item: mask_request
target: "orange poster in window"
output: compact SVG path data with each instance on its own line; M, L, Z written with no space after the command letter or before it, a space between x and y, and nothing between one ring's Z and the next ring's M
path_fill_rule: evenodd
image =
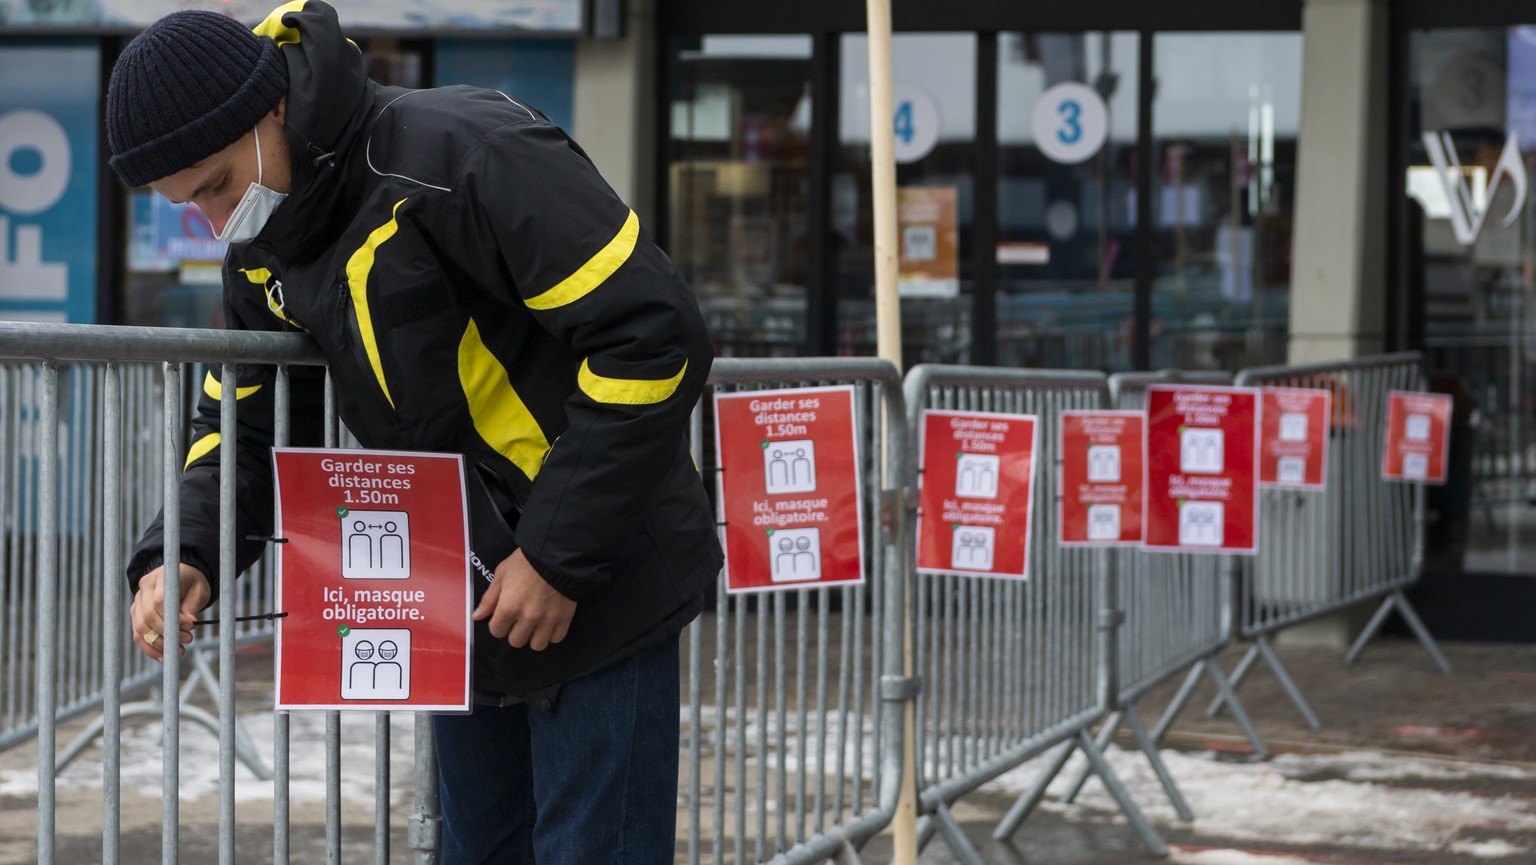
M904 297L956 297L959 293L957 190L951 187L903 187L898 190L898 216L900 232L899 269L899 294Z

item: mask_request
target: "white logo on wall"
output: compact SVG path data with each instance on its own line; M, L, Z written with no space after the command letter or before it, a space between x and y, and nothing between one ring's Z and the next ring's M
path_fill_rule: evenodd
M1051 87L1040 96L1032 113L1031 122L1035 145L1052 161L1063 164L1077 164L1090 159L1102 149L1108 137L1108 110L1102 96L1093 88L1081 83L1069 82Z
M67 190L71 172L71 152L69 139L61 125L52 117L40 111L24 109L0 114L0 208L20 216L33 216L46 212L59 202ZM68 293L68 267L65 263L43 262L43 231L40 226L18 225L15 231L15 247L11 247L10 218L0 215L0 297L11 300L40 301L65 301ZM35 172L23 173L13 166L13 157L20 153L40 154L41 164Z
M352 629L342 639L341 699L408 699L410 694L411 632L406 629Z
M1513 186L1514 200L1502 223L1507 228L1513 224L1525 206L1528 184L1528 178L1516 136L1512 133L1508 136L1483 200L1479 202L1473 194L1449 133L1426 132L1421 136L1427 152L1441 180L1449 203L1452 228L1457 241L1467 247L1476 242L1488 214L1488 209L1503 179L1507 177Z
M411 572L409 515L403 511L374 511L352 510L342 520L342 571L344 579L408 579Z

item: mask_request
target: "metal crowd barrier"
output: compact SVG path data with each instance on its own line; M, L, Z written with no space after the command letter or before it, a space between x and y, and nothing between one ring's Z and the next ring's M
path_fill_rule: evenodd
M33 681L40 640L36 624L39 598L43 493L40 487L45 442L50 441L54 476L49 507L57 533L56 560L62 575L58 631L62 643L54 680L54 718L62 722L103 706L106 676L102 664L102 629L97 625L105 582L98 578L104 553L101 534L102 474L98 471L104 434L99 416L104 374L99 368L75 367L51 374L38 363L0 362L0 545L0 603L4 604L3 658L0 667L0 751L32 740L39 732L39 707ZM124 428L133 432L124 443L124 474L135 478L121 504L127 520L146 523L158 504L159 473L144 471L159 454L158 426L146 424L151 399L158 400L148 368L123 369L116 385L125 396ZM125 690L146 686L159 675L146 658L131 661L120 675ZM58 419L49 436L43 436L44 391L50 378L56 383L51 405Z
M1226 557L1183 553L1151 552L1130 548L1113 550L1113 577L1123 616L1115 662L1117 689L1110 714L1097 732L1096 745L1105 749L1125 725L1152 768L1176 812L1186 821L1195 818L1157 749L1183 710L1200 678L1208 675L1222 694L1233 695L1233 716L1261 759L1270 754L1216 658L1232 641L1230 566ZM1142 373L1118 373L1109 377L1110 406L1119 410L1144 410L1147 387L1155 384L1230 385L1233 377L1227 372L1166 370ZM1186 679L1156 725L1149 731L1134 706L1150 691L1181 673ZM1073 802L1091 775L1085 768L1078 772L1061 798ZM1057 770L1068 755L1058 755Z
M219 862L234 862L236 760L254 756L237 723L234 676L236 643L269 638L258 626L236 626L233 618L246 606L270 610L270 581L257 578L235 583L233 543L235 388L224 388L220 424L223 433L220 518L224 540L217 578L222 588L217 610L217 718L190 702L196 682L214 691L214 674L197 645L183 658L172 652L158 671L131 646L122 576L125 553L157 507L166 509L168 617L176 615L179 501L175 494L182 469L187 364L219 364L231 378L238 363L276 364L277 442L288 441L289 367L322 364L318 351L303 337L222 331L0 323L0 359L9 362L0 378L0 454L4 454L7 549L6 599L22 621L6 631L5 691L7 707L35 706L28 722L8 726L7 736L35 735L38 748L38 863L50 865L57 860L56 771L91 741L80 739L59 757L56 725L97 705L102 709L103 794L101 862L121 861L122 721L134 715L159 714L162 726L161 846L163 862L176 862L180 854L179 793L182 719L216 729L219 740ZM289 716L274 715L274 862L289 859ZM326 718L326 843L330 862L340 859L340 721L333 712ZM389 862L388 714L376 718L376 861ZM162 698L149 704L124 704L123 696L158 680ZM328 442L339 435L327 384ZM183 665L195 670L183 683Z
M904 526L895 515L911 469L899 375L889 363L872 359L716 359L709 381L715 392L767 390L804 386L854 385L859 452L863 461L866 584L740 595L727 595L722 575L713 608L689 627L684 643L687 675L680 800L687 806L679 834L689 864L771 862L775 865L804 865L834 858L857 862L856 850L888 825L895 812L902 768L903 711L907 688L903 665L907 560ZM714 421L708 398L694 420L695 453L709 480L719 468L702 446Z
M60 605L56 720L63 722L103 708L108 682L103 665L103 633L98 620L108 582L101 578L105 551L102 534L105 503L103 400L109 371L102 364L74 364L58 370L57 490L55 508L59 531ZM5 650L0 679L0 752L32 740L38 733L37 706L26 663L37 658L36 633L32 627L38 592L40 490L39 483L43 389L48 373L40 362L0 361L0 577L0 602L4 602L8 624L0 641ZM163 476L159 466L165 425L156 423L164 398L159 376L150 364L122 363L115 368L122 469L117 485L120 519L129 526L146 526L160 505ZM196 687L216 698L218 681L208 658L217 651L217 627L199 635L188 658L195 670L182 686L180 698L190 717L205 725L211 719L189 702ZM123 695L149 690L161 677L155 665L135 651L129 651L116 689ZM237 615L270 609L272 588L266 567L239 583ZM241 622L235 626L238 644L271 641L273 626L266 622ZM62 770L102 732L104 722L99 719L65 749L57 769ZM259 775L268 772L247 741L240 756ZM126 714L159 713L159 700L127 705ZM126 554L134 539L125 537L118 555Z
M1266 488L1260 492L1260 549L1258 555L1241 564L1239 593L1236 602L1239 636L1253 643L1230 676L1235 687L1241 684L1261 657L1271 668L1310 727L1319 728L1319 720L1272 647L1272 635L1282 629L1368 601L1380 600L1377 610L1345 657L1352 664L1393 611L1397 610L1443 672L1452 668L1402 592L1419 579L1422 561L1424 491L1422 485L1383 481L1381 472L1390 390L1424 390L1421 354L1403 353L1344 362L1244 370L1237 378L1239 385L1327 389L1333 400L1327 488L1323 493ZM1207 712L1219 712L1224 701L1219 696Z
M919 844L928 842L936 831L965 865L981 865L979 856L948 810L957 799L1054 746L1061 746L1058 757L994 830L999 840L1012 836L1073 750L1082 750L1150 851L1161 855L1165 846L1117 778L1088 732L1105 714L1115 691L1109 660L1115 653L1114 599L1106 549L1068 549L1058 545L1059 417L1063 410L1103 408L1108 392L1102 373L918 365L905 378L910 429L918 430L924 409L1035 414L1039 418L1028 580L1008 580L957 573L919 576L914 606L915 668L926 684L918 699L917 768L920 803Z
M922 843L939 833L964 864L980 863L948 808L985 783L1054 747L1059 750L995 830L1000 839L1013 834L1075 750L1082 750L1150 851L1164 846L1102 756L1120 723L1128 724L1182 815L1188 812L1155 749L1202 674L1212 676L1259 752L1264 750L1234 691L1260 656L1273 665L1300 706L1306 706L1267 642L1276 630L1364 600L1382 599L1377 615L1348 655L1353 661L1391 610L1399 610L1443 668L1449 668L1401 593L1419 575L1423 490L1378 479L1387 390L1419 388L1418 356L1400 355L1345 364L1249 370L1239 384L1328 387L1335 395L1328 492L1263 491L1261 555L1233 562L1207 557L1058 546L1059 416L1063 410L1137 406L1148 383L1206 378L919 366L902 382L892 365L872 359L717 360L709 382L718 392L852 384L864 472L867 584L730 596L718 585L712 609L687 630L679 844L688 864L857 862L857 849L892 822L905 759L915 760ZM229 377L240 363L276 365L277 443L289 441L290 369L323 363L303 337L219 331L0 323L0 599L6 604L0 679L0 748L34 737L38 746L38 863L57 861L55 772L100 737L103 749L102 862L120 862L123 719L154 712L163 724L161 846L167 864L181 857L179 771L183 720L217 729L219 741L219 862L234 862L237 758L259 775L263 764L236 721L236 645L271 638L261 625L232 626L241 611L270 609L271 581L257 574L236 583L233 562L236 388L222 391L220 619L229 625L156 670L132 648L120 575L132 537L158 506L165 508L169 612L173 616L188 365L217 362ZM924 408L1036 414L1040 427L1029 580L980 578L959 573L913 577L916 429ZM415 801L405 834L420 863L436 862L439 817L429 718L415 722ZM342 860L342 715L325 712L325 858ZM273 862L290 862L289 715L273 714ZM390 862L390 715L374 714L374 861ZM1146 691L1187 670L1178 698L1150 734L1133 708ZM99 707L103 717L58 757L57 725ZM1228 684L1214 657L1235 635L1256 641ZM696 458L713 479L706 429L714 421L706 402L693 421ZM325 444L335 446L344 436L327 379ZM136 705L122 699L158 679L161 698ZM914 750L904 746L904 710L915 709ZM217 719L198 705L197 685L216 707ZM199 649L217 652L217 674Z

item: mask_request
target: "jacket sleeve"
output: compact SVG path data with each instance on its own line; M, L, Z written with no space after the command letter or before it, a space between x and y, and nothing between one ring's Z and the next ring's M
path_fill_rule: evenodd
M578 147L553 124L541 121L505 126L489 134L469 156L461 183L458 248L474 250L469 268L479 282L506 303L522 307L572 351L579 385L566 401L567 428L555 439L533 484L516 529L518 544L536 570L559 592L579 602L601 592L645 540L637 516L680 456L689 418L706 382L714 353L693 291Z
M235 368L237 405L235 518L236 572L246 570L263 552L265 541L247 539L271 537L273 526L273 495L271 449L273 442L275 367L259 365L240 365ZM221 396L225 382L220 365L212 365L197 385L201 390L192 424L180 487L180 560L202 571L209 579L215 601L219 592L219 489L222 435L220 428ZM291 440L293 444L319 444L323 428L323 370L311 367L290 367ZM137 592L140 578L164 562L164 514L163 509L144 532L125 568L131 592ZM230 329L251 329L235 304L226 290L225 316Z

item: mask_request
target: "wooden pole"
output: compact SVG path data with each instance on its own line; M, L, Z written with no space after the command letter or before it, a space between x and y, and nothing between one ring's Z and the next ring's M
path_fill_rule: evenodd
M867 0L871 165L874 242L875 300L878 356L902 370L901 310L898 289L898 257L899 253L894 146L890 0ZM916 834L917 796L913 756L915 752L915 702L908 700L904 705L903 765L898 802L891 827L894 844L894 865L916 865L918 855ZM911 630L905 627L904 676L913 677ZM892 477L891 465L886 465L887 486L899 486L903 480ZM904 587L903 605L910 622L911 604ZM887 423L904 423L906 418L887 418Z

